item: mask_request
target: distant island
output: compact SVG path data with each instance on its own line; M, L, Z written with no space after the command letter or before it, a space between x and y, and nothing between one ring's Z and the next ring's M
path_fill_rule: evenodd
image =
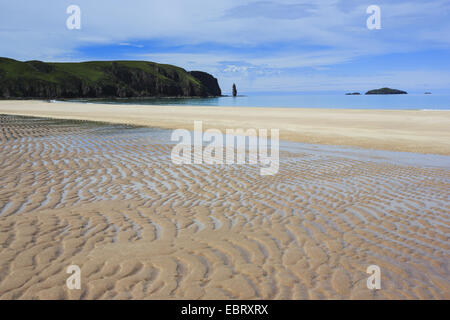
M401 90L388 88L380 88L382 89L377 89L371 90L365 93L367 95L381 95L398 94L407 94L407 92Z
M362 95L358 92L354 92L352 93L347 93L344 95Z
M26 99L44 99L97 98L166 97L202 97L221 96L221 91L216 78L206 72L198 71L188 72L182 68L171 65L140 61L98 61L75 63L54 63L38 61L32 61L22 62L7 58L0 58L0 98L7 99L21 98Z

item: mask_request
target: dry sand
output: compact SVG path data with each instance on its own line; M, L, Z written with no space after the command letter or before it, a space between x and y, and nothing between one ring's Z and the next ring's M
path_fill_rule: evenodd
M208 299L450 299L449 265L450 203L450 168L446 167L421 167L368 158L358 159L339 154L314 151L281 152L280 174L262 177L257 166L173 165L170 160L171 146L160 141L152 129L47 120L24 119L2 115L0 124L0 299L169 299L173 298ZM96 110L92 115L86 111L90 106L83 105L81 116L105 120L134 119L140 109L144 116L160 114L159 108L132 108L128 114L116 113L114 118L105 118L98 110L109 107L91 106ZM27 111L24 105L13 103L7 108L3 102L0 113L17 106L18 112L63 117L60 107L75 109L79 106L41 104L51 111ZM81 290L67 290L65 283L67 278L66 269L71 264L79 265L82 273ZM381 267L381 290L368 291L366 268L373 263ZM432 123L448 122L446 114L441 122L432 114L423 113L427 125L423 135L431 134ZM418 123L419 112L407 112L410 123ZM383 112L372 112L382 119L389 119ZM363 120L363 112L348 112ZM400 122L397 112L392 112L393 118ZM210 112L226 112L224 107ZM314 112L305 111L311 118Z
M10 114L71 119L102 121L114 123L122 123L174 129L178 128L193 129L194 120L202 120L205 128L216 128L223 130L230 128L273 128L280 129L280 138L291 141L335 145L355 146L374 149L450 155L450 112L443 111L367 110L269 108L168 106L111 105L74 103L52 103L37 101L0 101L0 114Z

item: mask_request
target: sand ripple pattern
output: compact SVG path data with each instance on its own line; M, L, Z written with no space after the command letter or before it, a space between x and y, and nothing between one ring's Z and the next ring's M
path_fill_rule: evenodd
M164 142L164 135L151 129L73 121L61 121L0 115L0 299L161 299L174 298L205 299L449 299L450 169L407 166L312 152L282 152L279 175L260 177L258 166L177 166L170 162L171 145ZM382 290L367 290L365 269L372 264L380 265L382 273ZM68 290L65 285L67 266L79 264L82 274L82 290Z

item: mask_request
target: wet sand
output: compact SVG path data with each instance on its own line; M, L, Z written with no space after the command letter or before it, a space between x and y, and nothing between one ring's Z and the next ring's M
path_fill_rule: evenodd
M371 110L316 109L226 107L159 106L90 104L78 103L50 103L38 101L0 101L0 114L10 114L70 119L89 120L140 125L172 129L182 128L192 130L194 120L202 120L205 128L216 128L222 130L230 128L251 128L280 129L280 138L284 140L331 145L352 146L373 149L450 155L450 112L444 111Z
M168 133L164 130L78 121L62 121L5 116L0 117L0 299L304 299L450 299L449 264L450 200L450 157L415 163L422 155L371 155L358 150L337 152L312 146L281 149L280 172L273 176L260 176L258 166L242 165L173 165L170 160L171 145L167 142ZM79 265L82 273L81 290L67 290L65 283L67 278L66 269L71 264ZM368 290L366 268L373 263L381 267L381 290ZM400 157L407 157L412 164L400 161Z

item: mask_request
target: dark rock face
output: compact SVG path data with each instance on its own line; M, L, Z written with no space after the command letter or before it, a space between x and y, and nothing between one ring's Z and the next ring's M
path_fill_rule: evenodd
M205 72L199 71L191 71L189 73L204 85L213 96L220 96L221 94L221 90L218 84L218 80L211 75Z
M115 98L138 97L161 97L218 96L222 94L216 78L204 72L198 71L188 72L181 68L169 65L162 65L150 62L136 61L110 61L75 63L47 63L39 61L20 62L12 59L0 58L0 98Z
M377 89L371 90L367 92L366 91L366 95L377 94L407 94L407 92L400 90L388 88L380 88L382 89Z

